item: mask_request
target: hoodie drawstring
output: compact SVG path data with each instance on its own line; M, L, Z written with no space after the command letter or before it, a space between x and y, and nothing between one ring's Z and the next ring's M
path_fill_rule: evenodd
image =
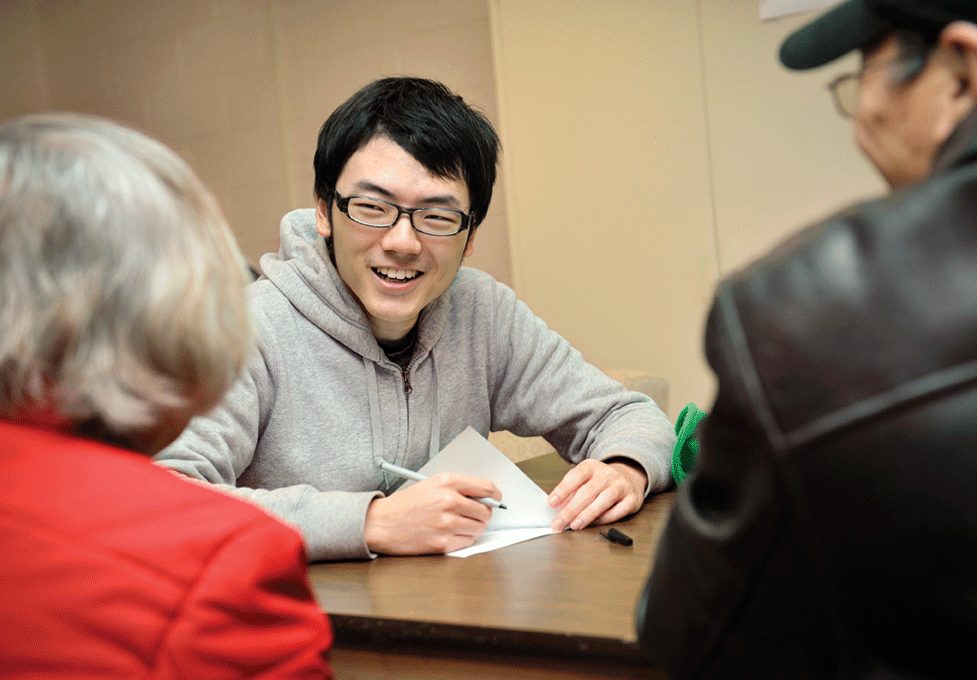
M371 431L374 461L379 471L379 464L384 460L383 451L383 438L379 402L379 389L375 364L368 358L362 357L367 383L367 391L370 409ZM430 356L432 371L432 410L431 427L428 451L428 461L440 451L440 397L437 370L433 352ZM401 483L399 479L388 481L386 473L380 472L383 479L383 490L388 489L392 483Z
M383 438L379 400L379 390L375 365L368 357L362 357L367 385L367 392L370 409L370 413L373 459L378 471L380 463L384 460L383 455ZM380 472L383 482L383 490L389 487L385 474Z
M433 412L431 426L431 431L428 460L434 457L440 450L440 408L437 370L433 351L429 354L432 370L433 394Z

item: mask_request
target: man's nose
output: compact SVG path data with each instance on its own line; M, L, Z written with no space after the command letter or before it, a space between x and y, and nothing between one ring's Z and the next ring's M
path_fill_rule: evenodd
M385 250L410 254L418 254L422 247L418 234L412 227L410 214L402 213L394 224L386 230L382 243Z

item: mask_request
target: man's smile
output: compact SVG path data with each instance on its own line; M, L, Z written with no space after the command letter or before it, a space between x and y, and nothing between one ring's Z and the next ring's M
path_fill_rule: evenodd
M384 267L373 267L371 270L381 278L389 281L402 282L411 280L423 275L424 272L411 269L403 269Z
M388 228L374 228L358 223L340 210L337 202L329 203L320 198L317 202L317 228L320 236L332 238L336 268L341 278L362 307L375 337L382 340L402 339L417 322L422 311L448 289L457 273L465 255L470 252L474 230L466 235L443 238L423 236L403 214ZM435 176L393 140L382 135L372 139L349 157L336 183L337 194L346 195L362 192L404 205L469 207L469 193L464 179Z

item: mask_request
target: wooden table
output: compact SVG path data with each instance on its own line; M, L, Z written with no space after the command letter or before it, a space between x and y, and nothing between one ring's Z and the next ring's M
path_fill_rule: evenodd
M330 615L336 638L331 660L339 680L411 678L430 680L473 678L480 680L531 678L535 680L599 678L665 678L642 655L636 644L635 605L649 572L658 538L672 503L672 493L651 498L637 515L614 525L635 539L632 547L624 547L599 536L600 527L548 536L463 559L443 556L383 557L373 561L311 564L310 579L319 602ZM554 453L519 463L520 467L546 491L552 490L569 466Z

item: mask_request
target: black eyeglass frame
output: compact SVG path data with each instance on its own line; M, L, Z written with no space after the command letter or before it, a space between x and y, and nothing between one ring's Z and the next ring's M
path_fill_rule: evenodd
M902 50L892 61L877 65L893 69L892 77L896 85L905 85L922 72L926 65L931 49L927 46L914 46ZM831 94L833 103L838 113L844 118L853 118L858 109L847 111L842 102L842 98L839 94L840 87L850 81L860 81L867 69L871 68L873 63L863 65L857 70L839 75L826 85Z
M365 195L353 194L345 197L334 191L337 208L351 220L361 225L373 228L386 229L393 227L403 214L407 214L413 230L426 236L439 237L451 237L471 228L476 215L451 208L435 207L423 207L407 208L387 200ZM365 199L390 206L398 211L393 220L388 224L371 224L360 220L349 214L349 201L355 198ZM432 233L419 228L414 221L414 213L425 211L440 211L453 213L461 216L462 223L457 230L449 234L437 233Z

